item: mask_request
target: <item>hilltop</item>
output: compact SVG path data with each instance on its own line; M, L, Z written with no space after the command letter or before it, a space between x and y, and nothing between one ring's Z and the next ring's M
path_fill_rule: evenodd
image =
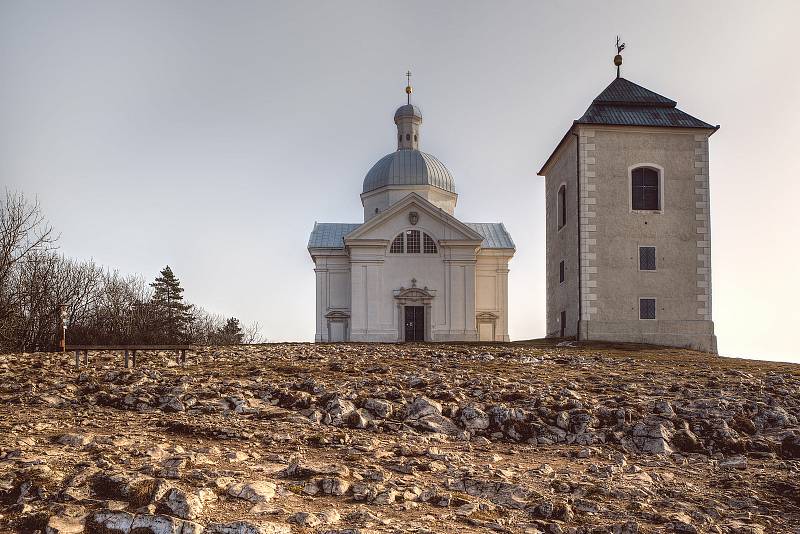
M342 345L284 344L200 348L180 367L169 353L141 355L137 369L124 369L120 355L92 355L89 366L76 370L71 355L48 353L0 355L0 531L62 533L177 533L406 532L649 533L653 532L800 533L800 365L723 358L685 350L630 345L537 343L506 344Z

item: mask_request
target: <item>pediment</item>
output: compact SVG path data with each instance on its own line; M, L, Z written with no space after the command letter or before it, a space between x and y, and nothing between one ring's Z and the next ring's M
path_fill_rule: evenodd
M435 291L428 290L427 288L419 288L414 287L410 288L401 288L393 293L396 298L412 299L431 298L435 297Z
M410 227L417 227L421 230L431 234L439 240L450 242L457 242L462 241L466 244L480 244L484 238L474 230L416 193L409 193L406 197L392 205L389 209L378 215L348 234L344 238L346 244L353 244L370 240L382 240L393 239L397 232Z
M416 286L416 279L411 279L411 287L401 287L393 291L393 295L396 300L401 303L429 303L436 295L436 290L429 289L427 286L421 288Z

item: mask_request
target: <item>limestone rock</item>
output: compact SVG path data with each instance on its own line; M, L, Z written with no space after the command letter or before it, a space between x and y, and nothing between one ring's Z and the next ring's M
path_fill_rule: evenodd
M253 503L268 502L275 496L276 485L272 482L263 480L257 480L253 481L248 481L234 484L227 488L227 493L232 496L237 498L246 500Z
M623 350L585 341L560 346L544 339L533 344L274 344L228 347L197 347L186 368L172 364L175 354L148 352L135 369L122 369L117 356L99 354L77 372L68 354L0 354L0 532L182 534L205 532L231 534L301 531L342 534L402 531L434 533L459 531L585 534L637 534L650 531L749 534L792 532L800 521L796 460L800 457L800 375L793 364L729 359L675 349L628 347Z
M284 525L268 522L253 523L244 521L235 521L226 523L210 523L205 529L203 534L291 534L291 529L288 525Z
M53 516L48 519L45 529L45 534L80 534L84 532L85 526L85 518L73 517Z
M484 430L489 427L489 417L485 412L472 406L466 406L460 410L459 416L459 420L466 430Z
M781 450L784 457L790 459L800 459L800 432L787 435L783 440L781 444Z
M406 417L408 419L419 419L430 415L441 416L442 412L442 405L439 403L423 396L417 396L407 408Z
M87 434L75 433L66 433L68 434L63 434L56 439L57 443L68 446L73 447L82 447L91 443L93 438Z
M86 522L86 530L87 534L126 534L130 533L134 518L133 514L123 511L101 510L94 513Z
M160 499L159 504L158 511L172 515L179 518L192 520L199 517L203 509L203 502L197 494L189 493L177 488L172 488Z
M387 418L392 414L393 410L391 403L383 399L369 398L364 402L364 408L374 415L376 417L383 419Z

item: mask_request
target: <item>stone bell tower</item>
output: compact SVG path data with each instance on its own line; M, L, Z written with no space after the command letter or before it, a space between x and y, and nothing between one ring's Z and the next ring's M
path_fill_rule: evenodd
M617 41L616 78L596 97L583 115L574 121L538 174L545 177L546 213L547 333L549 337L575 337L580 340L625 341L685 347L716 353L716 340L712 318L709 188L709 137L719 129L676 108L676 102L621 77L623 44Z

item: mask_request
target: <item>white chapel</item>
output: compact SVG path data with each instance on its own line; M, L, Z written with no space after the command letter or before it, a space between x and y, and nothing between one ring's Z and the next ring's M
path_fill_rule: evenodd
M308 250L315 264L316 282L316 342L353 341L386 342L424 341L508 341L508 263L515 253L515 245L502 223L469 223L460 221L454 214L458 198L454 179L446 167L435 157L419 150L422 113L410 102L397 109L393 118L397 128L397 150L379 159L364 177L361 199L364 209L364 223L315 223L309 239ZM410 99L411 89L409 85L406 89Z

